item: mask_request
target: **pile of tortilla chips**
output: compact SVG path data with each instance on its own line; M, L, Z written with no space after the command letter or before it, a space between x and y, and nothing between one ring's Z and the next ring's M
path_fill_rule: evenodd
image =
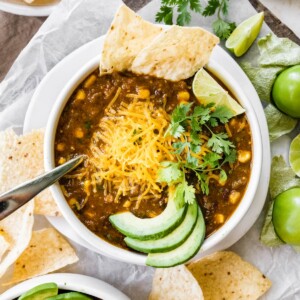
M159 26L149 23L136 14L126 6L122 5L116 15L106 36L102 52L100 64L100 75L106 74L114 72L131 71L137 74L144 74L175 81L186 79L192 76L207 63L214 47L219 41L218 37L207 31L198 27L189 27L171 26L165 29Z
M182 266L166 269L157 269L154 276L152 289L149 300L180 300L184 299L195 300L222 300L220 299L229 300L242 299L255 300L262 296L271 286L271 281L262 274L259 270L249 263L241 259L236 253L226 251L217 252L192 263L186 267Z
M10 266L14 265L13 278L5 284L15 283L32 277L48 273L61 268L78 260L73 248L68 244L64 238L53 229L46 229L38 231L33 231L34 214L50 216L55 216L59 215L59 211L49 191L47 190L40 194L31 201L0 222L0 279ZM23 136L17 136L12 128L0 133L0 193L5 192L21 183L33 178L44 172L43 163L43 142L44 134L42 130L37 130Z

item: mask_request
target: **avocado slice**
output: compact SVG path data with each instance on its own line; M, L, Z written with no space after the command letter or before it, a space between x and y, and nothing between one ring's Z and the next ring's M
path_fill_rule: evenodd
M25 293L21 295L18 299L19 300L38 300L45 299L52 296L56 296L58 293L58 287L56 283L46 283L39 285L31 289Z
M115 228L125 235L135 239L144 240L157 239L161 238L165 236L169 233L181 223L186 213L187 205L185 205L181 208L177 209L174 200L173 196L169 198L167 206L161 214L156 217L143 219L137 217L130 212L119 213L111 216L109 218L110 221Z
M129 247L141 252L148 253L166 252L171 250L179 246L188 238L192 231L196 223L198 214L198 206L195 200L192 205L188 205L187 212L184 219L181 224L170 233L164 237L159 239L142 241L140 240L127 237L124 240Z
M203 216L199 207L198 210L198 216L196 224L192 232L186 241L180 246L175 249L168 252L160 253L151 253L147 255L146 264L149 266L160 268L172 267L183 263L187 261L193 257L197 253L201 246L203 242L205 235L205 225Z
M66 300L64 299L73 300L92 300L92 298L83 294L82 294L78 292L71 292L62 294L52 297L46 298L42 298L45 300Z

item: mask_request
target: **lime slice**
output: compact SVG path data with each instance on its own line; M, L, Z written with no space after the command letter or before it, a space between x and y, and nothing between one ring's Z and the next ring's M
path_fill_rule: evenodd
M196 74L194 78L192 86L194 95L202 105L207 105L213 102L216 106L221 105L228 107L235 115L237 115L242 113L246 111L239 105L237 101L232 98L226 90L224 90L222 86L208 73L202 67Z
M262 12L251 17L239 24L226 41L225 46L238 57L246 53L249 48L252 44L258 35L262 26L264 18L264 13Z
M290 148L289 154L289 158L290 164L292 168L297 175L298 176L300 176L300 134L296 136L291 143Z

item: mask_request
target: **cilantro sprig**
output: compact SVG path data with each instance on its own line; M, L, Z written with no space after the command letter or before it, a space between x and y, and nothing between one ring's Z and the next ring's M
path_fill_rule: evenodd
M205 194L209 195L208 174L211 172L218 174L221 182L227 180L227 174L223 167L227 163L234 163L236 160L236 152L234 144L230 141L226 132L211 129L227 122L233 117L231 110L224 106L219 106L215 108L213 104L205 106L195 106L192 110L192 103L187 104L181 104L176 107L171 116L171 122L165 134L173 137L172 147L177 158L177 162L166 161L161 163L161 167L158 173L158 181L167 183L170 186L176 186L175 197L175 202L183 204L181 199L184 199L184 203L192 203L195 199L196 190L194 186L188 184L187 178L187 174L194 173L198 179L201 191ZM210 151L204 155L199 160L199 155L201 148L204 144ZM209 138L204 139L204 136Z
M191 20L191 15L190 11L193 11L199 13L201 12L201 5L199 0L162 0L161 2L162 4L160 10L156 15L156 22L163 22L168 25L174 24L173 23L173 14L176 7L177 9L177 16L176 23L181 26L186 25L184 24L189 24Z
M177 15L176 24L181 26L188 25L191 20L191 11L198 13L205 17L216 15L217 19L212 23L212 27L215 34L221 39L227 39L236 26L234 22L227 21L226 17L228 16L229 0L209 0L206 6L202 7L200 0L162 0L160 9L156 15L156 22L163 22L166 24L170 25L174 23L174 11L177 11Z

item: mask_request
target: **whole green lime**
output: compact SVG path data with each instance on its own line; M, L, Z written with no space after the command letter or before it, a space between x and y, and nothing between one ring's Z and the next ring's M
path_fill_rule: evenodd
M296 118L300 118L300 65L296 65L285 70L281 73L279 75L276 79L273 86L272 91L272 96L275 103L278 108L283 112L292 117Z
M283 192L275 198L274 203L272 218L273 223L275 231L281 240L288 244L295 245L300 245L300 188L296 187Z

